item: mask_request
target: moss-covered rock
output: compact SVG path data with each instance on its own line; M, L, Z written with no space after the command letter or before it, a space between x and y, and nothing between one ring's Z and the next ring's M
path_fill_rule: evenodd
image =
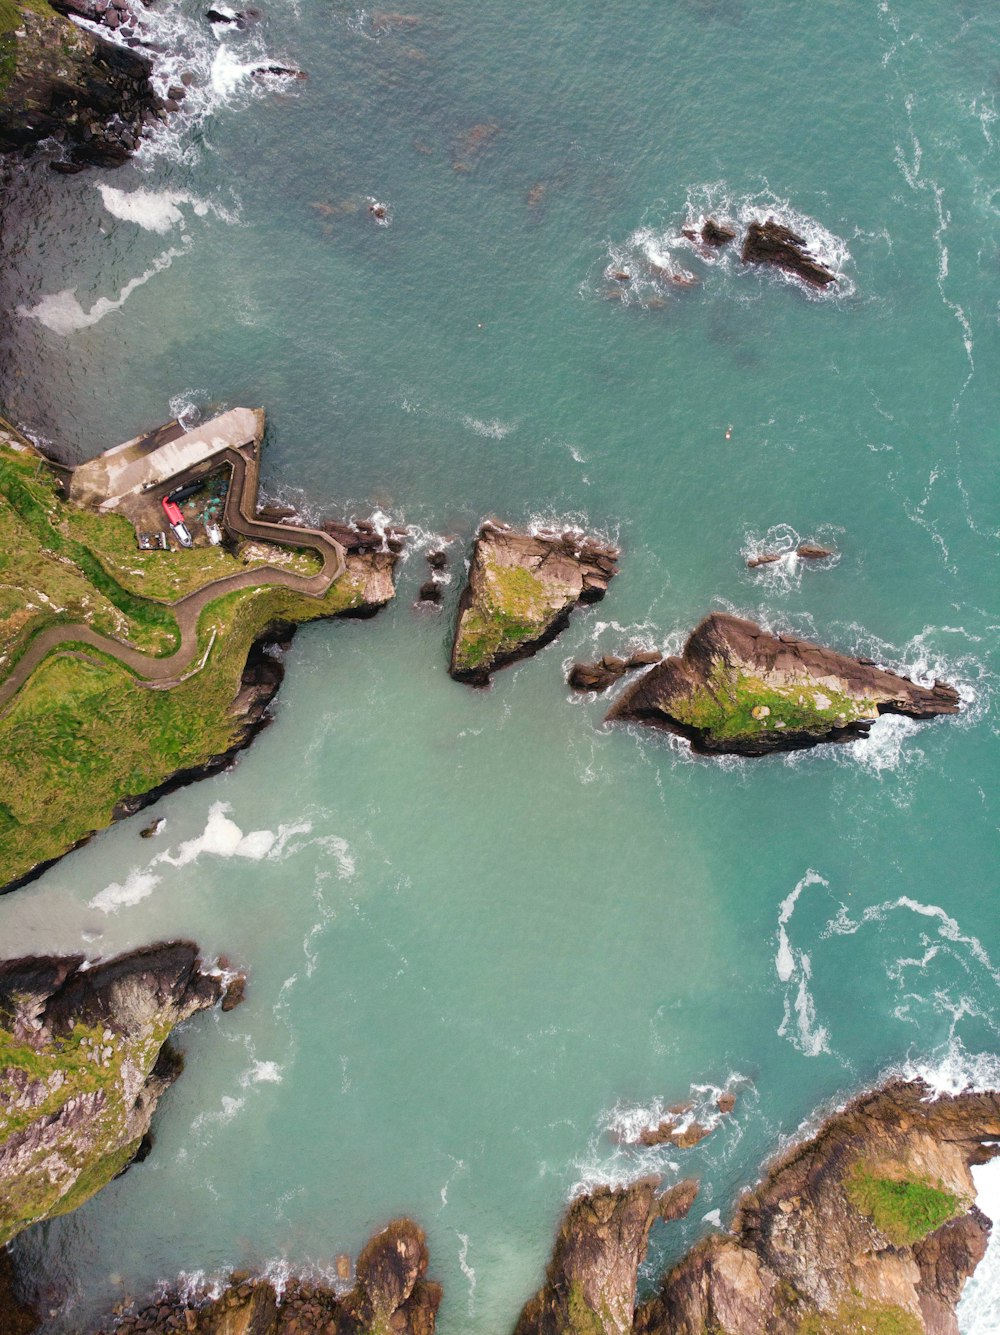
M82 956L29 958L0 962L0 1246L30 1224L75 1210L121 1172L139 1152L159 1097L181 1068L164 1044L174 1026L198 1010L215 1005L223 991L220 975L203 970L196 947L188 942L153 946L86 968Z
M467 585L461 598L449 671L454 678L475 685L485 685L494 671L533 654L566 627L571 609L581 602L592 602L602 597L616 571L617 549L577 532L518 533L494 520L483 525L476 540Z
M641 722L688 736L697 751L753 756L864 737L878 715L889 712L922 719L959 711L957 690L941 681L928 688L880 668L869 660L852 658L790 635L773 635L752 622L716 612L701 622L687 641L682 655L668 658L653 668L625 691L606 716L611 720Z

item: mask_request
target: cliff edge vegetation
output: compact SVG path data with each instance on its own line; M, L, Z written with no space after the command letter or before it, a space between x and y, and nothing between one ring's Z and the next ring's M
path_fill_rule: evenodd
M0 888L13 884L120 816L138 808L143 797L166 784L216 769L252 737L282 677L280 664L250 650L266 636L286 635L295 623L339 614L372 612L392 597L392 553L347 549L344 572L319 596L270 580L275 569L315 582L316 555L294 550L294 528L286 549L257 541L232 551L208 547L176 552L138 551L132 526L120 516L98 514L65 502L46 460L8 439L0 442L0 793ZM148 679L110 652L59 634L78 626L148 656L151 665L176 653L181 637L174 609L179 600L230 574L244 577L260 568L260 581L207 602L198 615L196 660L172 681ZM55 644L13 694L4 689L25 653L46 634Z

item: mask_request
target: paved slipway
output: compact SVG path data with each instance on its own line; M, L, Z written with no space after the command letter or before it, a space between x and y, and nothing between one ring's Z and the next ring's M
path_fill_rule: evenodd
M229 448L218 456L233 469L223 517L226 529L239 535L317 551L323 562L322 571L310 577L268 566L219 578L173 603L167 603L179 624L180 644L173 654L166 657L153 657L117 639L101 635L85 624L54 625L37 635L0 687L0 710L4 709L43 659L64 646L74 646L67 651L76 654L79 645L86 645L112 657L137 674L141 684L157 690L177 685L194 665L198 650L197 631L201 611L211 602L237 590L270 585L284 586L311 597L321 598L346 569L345 548L322 530L287 526L255 518L258 477L257 459L240 448Z

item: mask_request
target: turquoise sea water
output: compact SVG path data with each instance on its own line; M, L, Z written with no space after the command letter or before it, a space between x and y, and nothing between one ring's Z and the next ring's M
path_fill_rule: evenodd
M0 905L3 951L113 951L164 936L188 936L250 970L248 1002L231 1016L199 1017L186 1028L187 1069L158 1112L154 1155L71 1217L34 1230L17 1244L54 1308L47 1335L69 1335L90 1314L182 1271L220 1275L232 1266L325 1267L396 1213L427 1227L444 1335L502 1333L541 1279L556 1221L575 1186L640 1174L701 1175L703 1192L688 1222L654 1234L649 1275L722 1218L765 1158L813 1112L897 1068L995 1081L998 1071L996 446L1000 228L997 164L1000 14L971 3L801 5L698 0L616 6L421 3L418 24L379 32L373 13L311 0L272 0L263 24L244 33L211 31L188 0L158 20L201 81L191 112L126 169L64 178L30 167L6 194L2 397L20 421L80 460L189 405L265 404L270 419L264 485L315 514L387 513L416 532L395 605L372 623L312 625L296 637L273 723L231 772L159 803L168 826L155 844L137 840L143 817L118 826ZM563 664L636 642L674 647L710 608L727 608L961 687L963 715L927 726L882 719L866 743L755 763L698 761L668 738L601 726L607 702L570 697ZM569 520L620 540L623 573L554 645L478 693L450 681L444 668L463 555L481 516ZM842 275L835 295L693 253L678 228L708 210L729 218L775 215L801 228ZM608 1131L730 1082L740 1091L736 1112L694 1151L621 1149ZM607 299L606 267L638 269L646 257L697 273L699 288ZM797 536L831 540L842 555L832 569L744 569L747 551ZM454 538L450 597L442 615L412 609L432 534ZM1000 1264L991 1263L962 1315L967 1333L998 1329ZM263 90L246 72L262 57L308 69L309 81ZM388 227L368 216L369 196L389 205Z

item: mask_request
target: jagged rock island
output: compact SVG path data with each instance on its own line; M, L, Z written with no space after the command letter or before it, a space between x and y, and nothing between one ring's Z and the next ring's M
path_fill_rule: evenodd
M969 1093L935 1099L922 1083L897 1082L860 1097L829 1119L814 1137L788 1151L770 1169L763 1182L739 1201L730 1233L712 1235L695 1245L664 1278L655 1297L634 1309L636 1274L645 1257L648 1228L657 1217L677 1218L689 1208L695 1191L685 1182L658 1199L649 1181L616 1190L603 1188L572 1203L562 1225L544 1289L525 1306L515 1335L705 1335L706 1331L736 1335L958 1335L954 1310L966 1281L984 1255L991 1225L977 1208L970 1168L995 1156L1000 1128L1000 1093Z
M814 287L822 288L837 281L837 275L809 252L807 241L788 227L779 223L772 217L763 222L751 222L746 232L741 253L742 263L769 264L788 272Z
M49 463L17 432L0 422L0 545L4 588L0 617L0 887L13 888L97 830L179 785L217 771L255 736L284 674L265 646L288 641L299 622L338 615L369 616L391 599L400 540L361 525L311 529L263 518L256 510L264 411L238 407L193 429L172 422L70 470Z
M478 686L487 685L492 673L536 652L563 631L576 604L601 600L617 570L618 549L577 531L520 533L496 521L486 521L477 536L467 584L461 597L449 672L454 679Z
M681 656L672 656L649 670L623 693L606 716L608 720L648 724L686 736L701 753L755 756L865 737L879 714L897 713L921 720L959 711L959 693L950 685L937 681L929 688L882 669L869 660L849 657L790 635L772 635L751 621L713 612L692 632Z
M166 1043L173 1028L197 1011L216 1005L227 992L221 971L206 971L191 943L173 942L147 947L86 968L83 957L32 957L0 962L0 1247L29 1225L76 1209L115 1177L141 1152L159 1098L180 1072L182 1059Z

